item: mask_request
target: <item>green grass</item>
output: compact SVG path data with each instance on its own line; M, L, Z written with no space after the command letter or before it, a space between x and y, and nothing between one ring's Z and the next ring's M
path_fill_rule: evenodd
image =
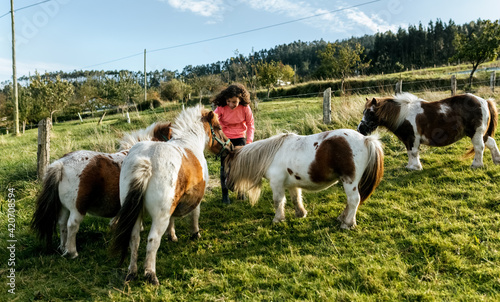
M385 154L385 177L375 192L359 209L357 217L358 227L351 231L342 230L336 218L345 206L346 197L340 185L324 191L305 194L305 206L309 213L307 218L296 219L292 204L287 204L285 223L273 224L272 193L266 181L259 202L254 208L231 193L233 203L227 206L221 205L218 178L219 163L212 155L208 156L211 184L202 203L200 222L202 238L196 241L189 240L189 219L180 219L176 224L178 243L163 241L158 251L157 272L161 285L156 287L146 284L143 279L124 284L127 263L121 266L107 252L110 236L107 219L87 216L77 236L78 258L69 261L52 250L45 252L28 226L40 186L36 179L36 130L31 130L21 137L1 136L0 192L0 243L1 275L0 300L29 301L67 301L71 300L96 301L392 301L496 301L500 299L500 188L500 166L493 165L489 151L485 152L485 169L470 170L471 159L464 159L463 155L470 145L470 140L464 139L451 146L440 148L422 147L421 159L424 169L420 171L406 171L407 157L402 143L387 131L379 131ZM307 135L334 128L354 128L360 118L365 96L353 96L348 99L334 98L332 108L333 125L322 125L322 106L320 98L298 99L260 103L255 116L257 130L255 139L261 139L285 130ZM103 126L97 127L97 120L56 124L53 131L51 156L53 160L72 150L85 149L113 151L122 132L144 127L157 120L173 120L177 107L151 114L133 115L133 124L127 125L121 115L109 116ZM7 265L7 188L16 188L16 296L8 294L6 285ZM143 264L147 232L142 232L139 265ZM438 99L442 95L425 93L429 99Z

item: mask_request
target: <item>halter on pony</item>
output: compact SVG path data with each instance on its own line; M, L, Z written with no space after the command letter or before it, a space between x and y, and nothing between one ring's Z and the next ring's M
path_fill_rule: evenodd
M221 146L221 150L216 154L216 158L218 157L222 157L225 151L226 153L230 151L225 147L231 143L230 139L229 139L225 142L218 138L214 130L211 122L209 122L209 124L212 136L212 143L215 141L219 143Z

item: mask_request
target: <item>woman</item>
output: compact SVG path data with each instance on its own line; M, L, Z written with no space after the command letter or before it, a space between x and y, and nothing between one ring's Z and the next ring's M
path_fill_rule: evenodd
M231 141L234 146L242 146L251 143L253 140L255 131L253 114L249 105L250 103L250 95L246 88L241 84L233 84L228 87L215 96L212 102L217 107L214 112L218 115L219 121L223 132ZM231 204L228 195L228 190L225 184L224 163L225 157L221 157L221 165L220 174L222 193L222 201L226 204Z

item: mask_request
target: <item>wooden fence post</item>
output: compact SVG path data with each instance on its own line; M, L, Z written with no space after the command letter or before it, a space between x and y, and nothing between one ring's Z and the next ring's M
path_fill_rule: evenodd
M323 103L323 122L326 124L330 124L331 122L331 88L327 88L324 92Z
M395 94L401 94L402 92L402 80L400 80L396 83L395 88Z
M39 180L42 180L46 172L48 166L50 162L50 141L51 119L47 118L42 120L38 123L38 140L37 163L37 176Z
M130 125L131 121L130 116L128 110L126 113L127 124L128 122Z
M492 92L494 92L495 85L496 79L496 75L495 71L492 71L490 77L490 87Z
M98 124L98 126L101 125L102 122L106 114L106 113L105 111L98 122L97 126Z
M254 111L257 112L259 110L258 105L258 99L256 99L258 98L254 99L253 104L254 102Z
M456 76L454 75L452 75L451 80L451 96L452 96L456 95L457 89L457 83Z

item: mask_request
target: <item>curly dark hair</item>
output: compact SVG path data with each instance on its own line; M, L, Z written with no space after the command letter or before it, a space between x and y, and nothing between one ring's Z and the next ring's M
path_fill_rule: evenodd
M229 86L225 89L218 93L211 102L217 106L223 106L227 105L227 100L235 96L239 98L241 105L246 106L250 105L250 94L247 90L243 84L236 83Z

